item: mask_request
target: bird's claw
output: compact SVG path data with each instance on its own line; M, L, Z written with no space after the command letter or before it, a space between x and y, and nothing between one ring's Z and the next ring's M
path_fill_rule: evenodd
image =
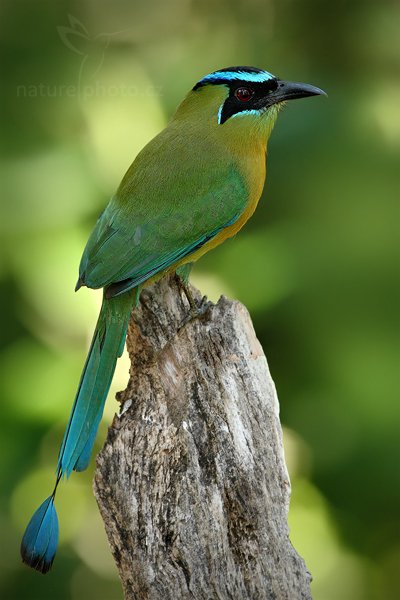
M212 302L207 299L207 296L203 296L203 297L199 304L191 305L187 315L183 320L180 327L180 329L195 319L200 318L205 314L212 305Z
M197 318L201 317L205 314L212 304L212 302L207 300L207 296L203 296L199 304L195 299L188 284L185 282L177 275L176 277L178 285L181 291L183 291L187 300L189 305L189 309L188 313L181 323L180 329L186 325L191 321Z

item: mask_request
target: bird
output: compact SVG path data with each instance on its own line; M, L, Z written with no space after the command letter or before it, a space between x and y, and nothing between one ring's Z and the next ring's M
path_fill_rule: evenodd
M59 528L55 502L58 485L74 471L82 471L87 468L118 358L123 352L131 311L137 307L141 289L169 273L176 272L188 294L191 309L194 302L186 286L191 266L203 255L237 233L254 213L265 184L267 144L280 110L288 100L327 94L323 90L312 85L282 80L265 70L245 65L217 70L201 78L187 94L165 128L141 150L124 176L117 190L98 219L88 240L81 259L76 290L84 286L95 289L103 288L102 305L65 433L59 450L54 489L33 515L25 531L21 545L22 561L43 574L50 570L57 550Z

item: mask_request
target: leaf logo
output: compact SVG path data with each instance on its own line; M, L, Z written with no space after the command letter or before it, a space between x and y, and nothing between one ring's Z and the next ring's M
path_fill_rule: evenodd
M91 39L89 33L85 26L75 17L71 15L68 15L70 27L58 26L57 29L59 35L64 45L74 52L80 55L85 55L86 53L81 49L82 45L82 40L85 40L85 46Z
M87 86L89 81L94 79L100 71L104 63L106 51L110 43L112 37L122 33L128 30L110 33L102 33L95 35L91 35L86 27L75 16L68 14L69 26L58 26L57 31L63 44L70 50L76 54L82 57L80 64L78 76L78 89L80 94L84 86Z

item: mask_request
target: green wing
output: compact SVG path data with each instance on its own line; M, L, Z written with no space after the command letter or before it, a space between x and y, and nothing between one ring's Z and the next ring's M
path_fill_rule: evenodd
M171 160L171 154L166 164L161 155L142 151L125 177L118 191L100 217L88 241L80 264L80 282L92 288L107 287L111 286L109 295L116 295L142 283L154 275L167 269L185 256L189 256L223 229L233 223L246 207L247 195L243 181L235 169L230 165L223 167L217 162L207 169L195 160L191 170L182 168L182 161Z

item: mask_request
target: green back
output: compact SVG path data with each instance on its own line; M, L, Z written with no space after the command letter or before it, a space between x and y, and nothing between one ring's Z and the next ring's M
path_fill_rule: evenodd
M100 217L88 241L80 264L80 277L88 287L96 288L108 286L113 283L130 280L122 291L140 284L156 274L169 268L184 257L189 255L223 229L233 223L245 209L247 198L247 191L243 180L234 165L232 158L223 147L210 138L199 136L198 132L182 137L178 128L172 124L164 130L143 149L126 174L116 194Z

